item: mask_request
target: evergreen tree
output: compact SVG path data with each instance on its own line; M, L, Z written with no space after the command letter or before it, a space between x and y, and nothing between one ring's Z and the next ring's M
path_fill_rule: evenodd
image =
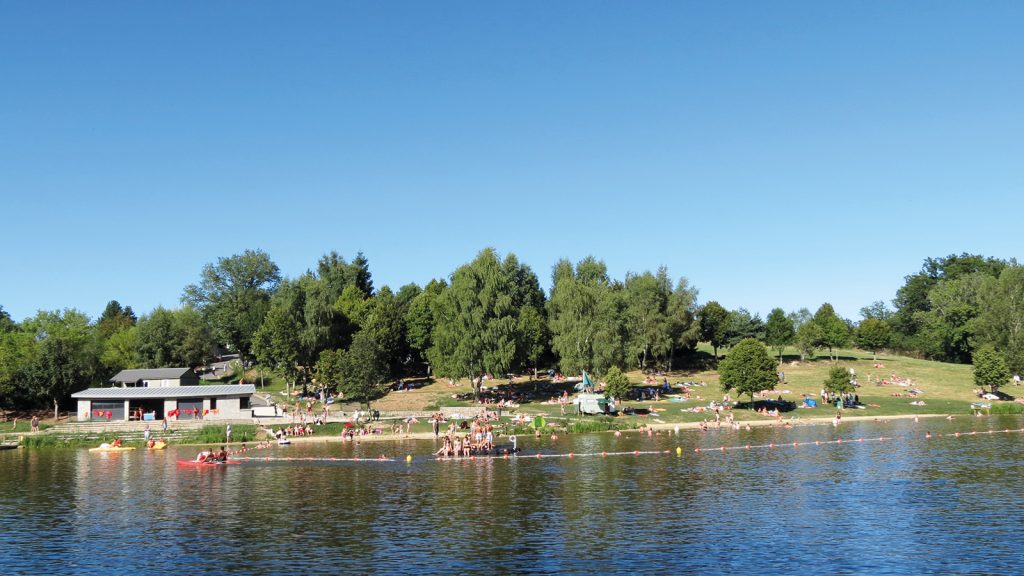
M628 378L619 368L614 366L609 369L604 378L605 386L605 395L616 400L623 401L631 398L633 387Z

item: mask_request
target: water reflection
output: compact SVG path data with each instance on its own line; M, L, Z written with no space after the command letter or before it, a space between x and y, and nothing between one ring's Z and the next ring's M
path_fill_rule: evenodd
M297 445L258 452L259 456L360 457L365 462L253 460L232 467L182 468L175 461L195 455L191 448L117 453L27 450L0 452L0 555L5 574L28 574L68 566L68 571L81 574L244 573L603 573L656 574L688 572L849 573L1022 573L1024 566L1018 555L1022 497L1016 483L1023 472L1020 433L925 439L924 430L939 432L1021 428L1021 419L1006 417L945 422L846 423L842 426L685 433L681 436L599 435L521 440L522 458L438 462L428 457L434 442ZM535 459L534 454L631 451L669 451L658 455ZM792 443L883 436L897 440L792 447ZM721 452L717 447L773 443L777 448ZM372 460L383 453L397 458L389 463ZM411 464L404 463L405 453L417 456Z

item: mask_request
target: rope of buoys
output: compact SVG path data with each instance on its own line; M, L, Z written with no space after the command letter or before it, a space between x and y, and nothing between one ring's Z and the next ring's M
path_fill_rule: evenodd
M234 459L241 461L264 461L271 462L275 461L294 462L395 462L396 458L387 457L382 455L376 458L364 458L354 457L350 458L330 457L242 457Z
M802 446L819 446L833 444L875 442L883 443L887 441L909 440L919 436L913 436L891 437L881 436L877 438L865 438L865 437L829 440L816 440L812 442L794 442L790 445L795 448ZM928 439L937 438L958 438L982 434L1019 433L1024 433L1024 428L1012 429L946 433L936 433L926 432L924 438ZM724 452L741 449L773 449L778 446L774 443L760 445L728 446L720 446L717 450ZM710 449L694 448L695 453L699 454Z
M541 459L564 458L571 459L587 457L599 457L606 458L612 456L664 455L672 452L669 450L646 451L636 451L616 452L568 453L536 453L524 458L535 459ZM504 455L487 455L463 457L443 457L433 458L437 461L450 462L482 460L487 460L508 459L508 454Z

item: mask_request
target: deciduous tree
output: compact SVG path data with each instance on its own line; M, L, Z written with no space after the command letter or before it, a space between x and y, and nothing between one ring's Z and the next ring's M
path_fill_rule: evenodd
M96 379L99 356L99 346L86 315L76 310L67 309L60 312L39 312L36 317L25 322L25 328L34 335L38 347L28 371L30 385L36 396L52 402L55 420L59 415L59 402L70 394L88 387Z
M558 358L559 366L563 372L576 374L584 370L602 373L621 362L623 350L622 306L621 291L608 277L605 263L588 256L574 266L567 260L561 260L553 267L551 296L547 303L549 323L552 335L552 349Z
M851 375L847 367L834 366L830 369L828 377L824 381L823 388L831 394L845 394L853 392L855 389L851 379Z
M980 342L991 345L1001 352L1009 369L1018 374L1024 371L1024 268L1015 264L1003 269L997 281L990 282L980 296L980 311L977 321L977 337Z
M891 329L889 325L886 321L875 318L867 318L860 323L857 329L856 338L858 346L872 351L873 359L877 359L877 350L887 347L891 339Z
M458 268L452 275L450 285L436 299L433 311L434 316L433 345L427 355L435 372L441 376L470 378L475 393L478 397L482 378L485 373L506 374L519 355L517 347L520 341L517 333L518 317L522 310L516 304L514 284L517 277L510 272L519 269L513 255L508 255L504 266L493 249L484 249L472 262Z
M713 348L716 361L718 357L718 349L727 343L730 320L729 312L716 301L710 301L701 308L699 320L700 324L700 336L702 340L710 343Z
M1012 376L1001 355L989 346L983 346L975 352L973 362L974 384L982 389L988 388L992 394L997 394L1000 387L1006 384Z
M262 323L270 304L270 298L281 279L279 269L266 253L260 250L247 250L242 254L218 259L217 265L207 264L202 270L200 282L186 287L182 300L200 310L208 320L218 338L238 351L243 362L251 353L253 336Z
M720 382L724 392L735 390L738 395L749 394L752 402L754 394L764 390L773 389L778 379L775 361L769 356L765 347L761 342L753 339L745 339L730 349L728 355L719 364Z
M671 347L669 351L667 365L668 370L672 370L676 352L681 351L690 352L695 348L700 336L700 326L697 320L699 308L697 302L698 290L690 285L688 280L684 277L679 279L669 299L667 318L671 342Z
M786 316L784 312L781 308L774 308L769 314L765 327L765 343L777 351L780 364L781 366L784 348L795 340L796 334L792 319Z
M831 304L825 303L816 312L812 321L817 328L818 344L829 349L830 360L837 361L837 349L849 343L850 332L848 324L836 314Z
M661 268L657 277L649 272L638 274L627 274L624 289L624 324L627 348L641 370L648 368L648 363L653 357L665 356L671 347L671 338L667 313L671 286L664 268Z

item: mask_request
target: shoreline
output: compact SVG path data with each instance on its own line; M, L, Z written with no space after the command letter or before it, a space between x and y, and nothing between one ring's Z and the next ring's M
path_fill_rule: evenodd
M291 444L312 443L330 443L335 442L342 443L381 442L392 441L396 442L412 440L436 440L433 432L413 432L408 434L395 435L391 434L356 436L348 440L339 435L319 436L289 437ZM800 426L817 426L831 424L833 419L829 417L813 417L804 419L776 421L772 420L754 420L748 421L736 420L741 426L762 427L774 427L790 422L794 428ZM907 414L903 415L875 416L845 416L841 419L846 422L876 421L880 423L892 420L902 420L916 418L945 418L946 414ZM687 423L653 423L646 427L655 430L673 430L678 427L680 431L685 430L700 430L700 422L689 422ZM602 434L613 433L613 430L603 431L585 432L580 434ZM631 429L622 433L639 433L641 429ZM551 431L560 434L569 434L559 430ZM176 444L181 447L187 444ZM443 435L436 437L440 439Z

